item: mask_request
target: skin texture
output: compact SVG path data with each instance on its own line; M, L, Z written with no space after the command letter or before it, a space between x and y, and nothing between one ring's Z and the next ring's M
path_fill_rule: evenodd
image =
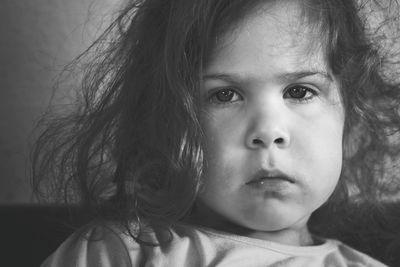
M342 163L342 141L344 121L344 112L337 83L330 73L321 48L311 42L315 37L311 28L299 19L299 8L296 3L266 4L248 16L232 31L221 36L203 74L202 94L204 99L204 109L202 120L206 138L204 185L199 197L196 210L197 224L252 237L293 245L309 245L313 242L306 225L311 214L326 201L333 191L339 179Z

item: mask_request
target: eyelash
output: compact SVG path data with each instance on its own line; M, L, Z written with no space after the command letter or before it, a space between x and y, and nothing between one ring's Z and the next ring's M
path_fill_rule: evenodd
M243 97L239 94L235 88L228 87L226 88L222 88L214 90L209 94L208 98L210 103L215 103L221 105L233 103L243 100ZM311 101L314 97L318 95L317 91L306 86L300 85L296 85L288 87L284 90L283 97L285 98L292 99L295 101L302 102L306 102ZM305 96L297 98L297 97L290 96L290 90L297 89L301 88L301 94L305 93ZM225 96L224 95L220 95L220 97L228 97L226 101L222 101L222 100L217 98L219 93L225 93ZM308 94L312 94L306 97L304 97ZM232 98L238 98L236 99L232 101ZM230 96L228 95L226 94L230 94Z
M283 93L284 98L290 98L300 102L307 102L311 100L316 96L318 95L317 91L306 86L300 85L293 85L295 86L291 86L286 89L285 88L284 95ZM299 89L297 88L301 88L304 93L305 91L305 94L310 93L311 95L307 97L295 98L297 97L284 97L288 95L290 90L293 89Z
M208 98L209 100L209 102L218 104L222 105L227 104L238 102L238 101L243 100L243 97L238 93L236 89L228 87L226 88L222 88L215 90L214 90L210 93ZM221 101L221 99L218 99L218 93L231 93L234 95L231 97L236 97L237 99L232 101L232 99L225 101ZM223 97L225 96L220 96Z

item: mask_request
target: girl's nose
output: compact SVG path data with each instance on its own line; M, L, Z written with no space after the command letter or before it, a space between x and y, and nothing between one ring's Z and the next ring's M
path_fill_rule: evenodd
M269 114L265 116L258 116L254 118L253 123L250 127L246 138L246 142L247 146L251 149L270 148L274 146L282 149L288 147L291 141L291 137L289 131L287 127L287 121L282 114Z

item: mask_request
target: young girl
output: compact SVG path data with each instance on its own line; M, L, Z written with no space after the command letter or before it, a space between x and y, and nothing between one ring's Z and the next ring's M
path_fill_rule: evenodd
M334 239L346 240L339 230L347 229L355 235L367 227L353 223L364 222L374 226L362 210L363 205L381 203L396 195L398 187L394 171L387 171L400 153L396 135L400 126L398 107L400 92L398 84L385 67L389 64L368 34L362 12L354 1L346 0L262 0L145 0L132 2L96 45L109 44L102 55L97 52L82 84L83 100L76 112L54 120L41 135L34 152L34 173L37 188L48 188L69 202L84 204L96 216L94 221L70 237L45 262L42 266L386 266Z

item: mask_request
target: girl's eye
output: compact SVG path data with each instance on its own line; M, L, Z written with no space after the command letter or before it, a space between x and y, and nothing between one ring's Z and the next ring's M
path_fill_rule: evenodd
M239 94L232 89L227 89L221 89L213 93L210 98L211 102L222 103L235 102L241 100L242 98Z
M284 96L286 98L290 98L295 99L301 101L308 100L312 98L317 95L317 92L314 90L304 86L297 85L297 86L290 87L285 91Z

